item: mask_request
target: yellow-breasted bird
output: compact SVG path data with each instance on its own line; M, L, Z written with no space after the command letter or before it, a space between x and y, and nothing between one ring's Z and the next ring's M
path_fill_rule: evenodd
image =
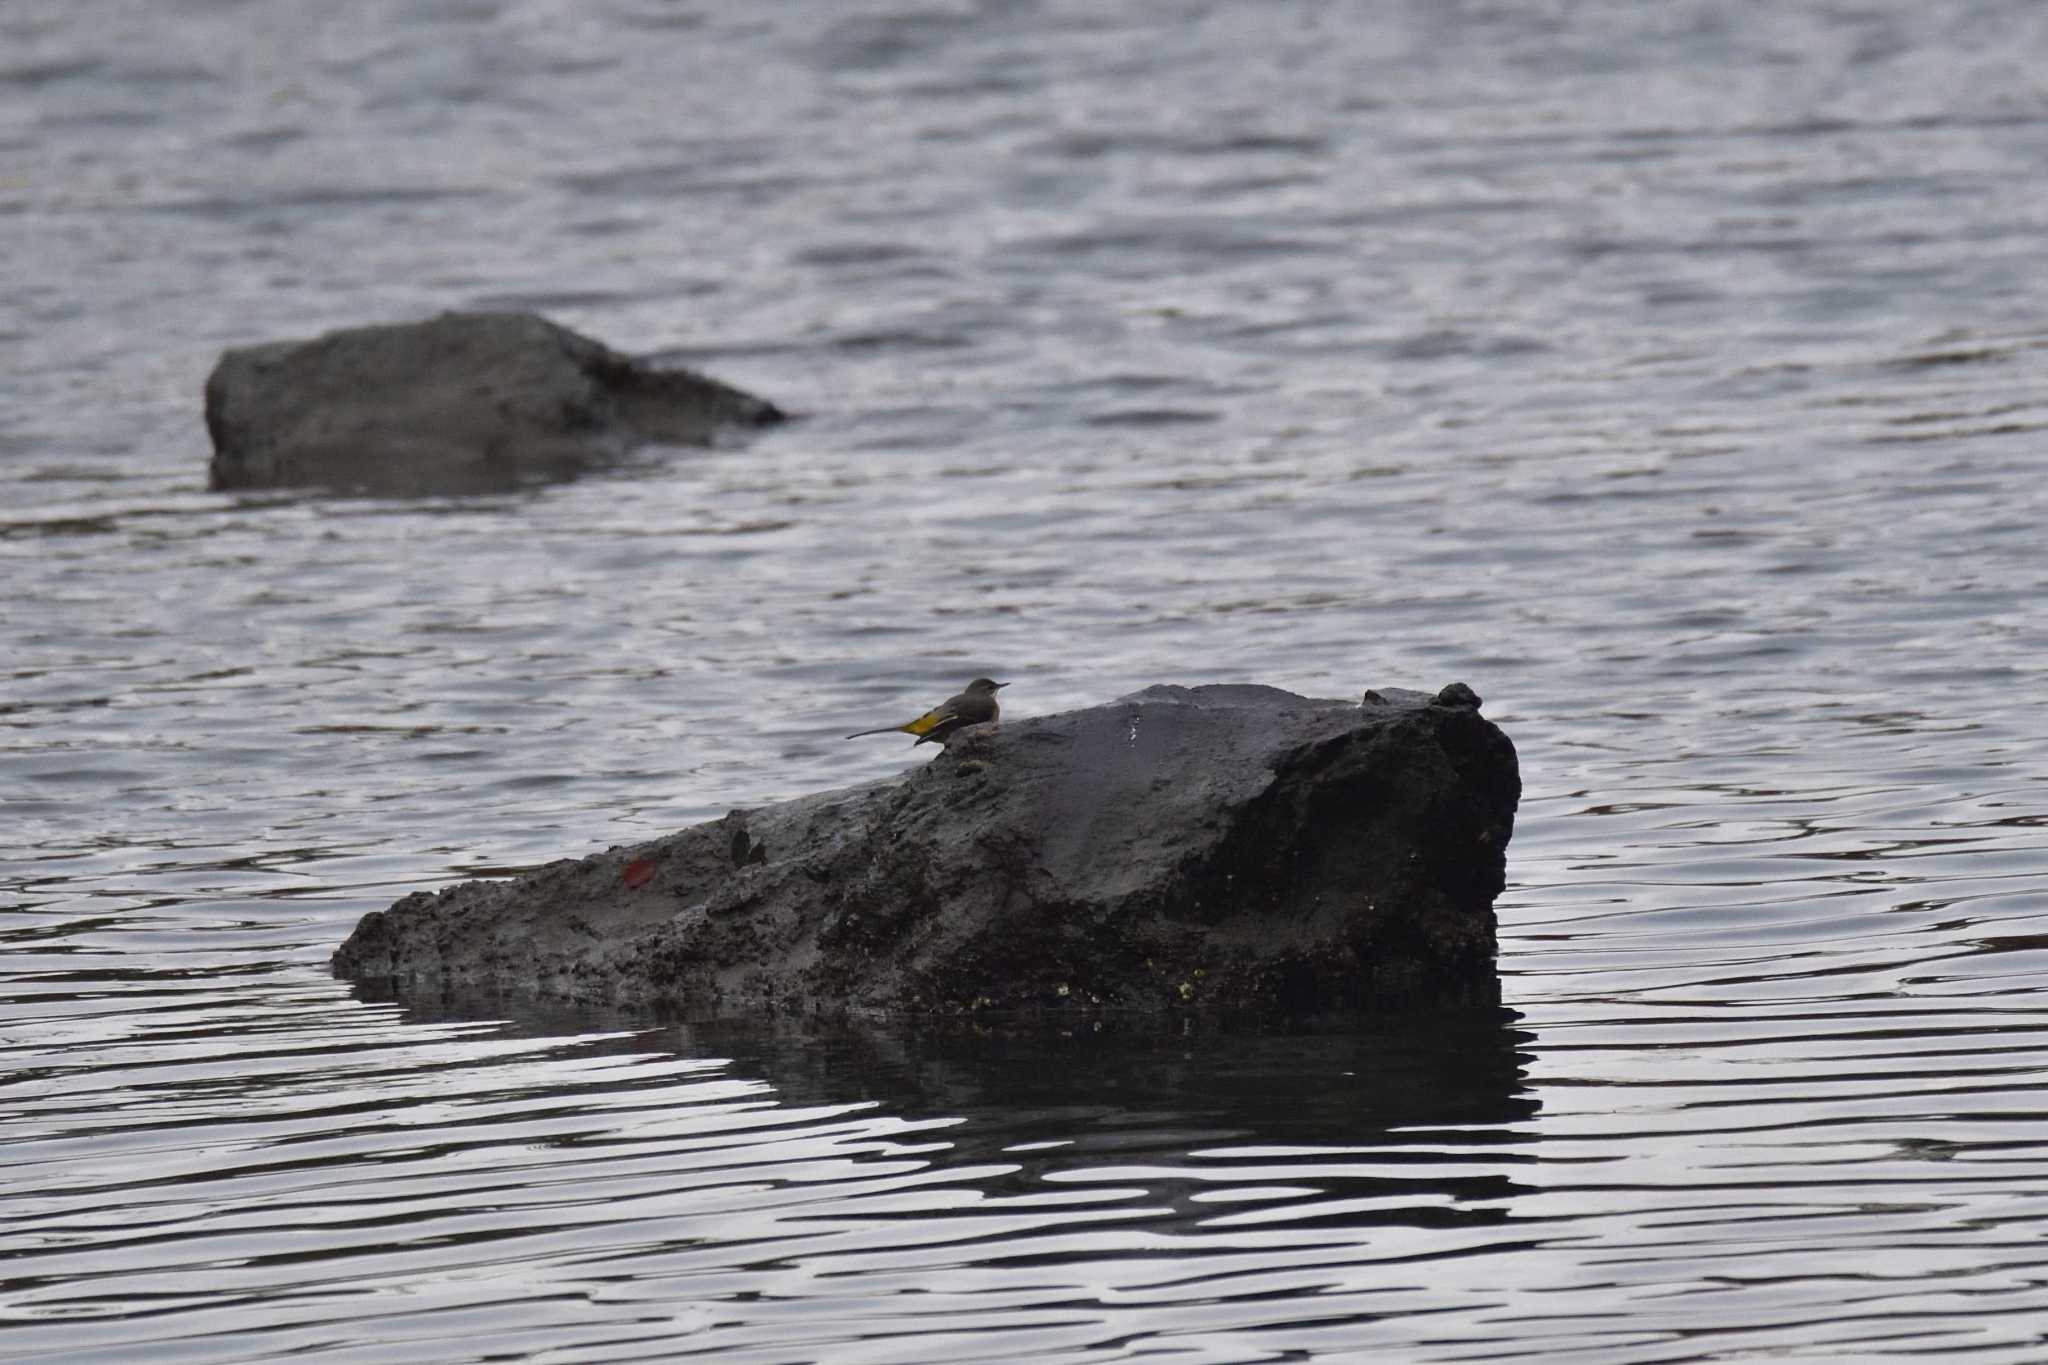
M987 678L976 678L965 689L917 718L902 724L857 732L846 738L883 733L902 732L916 736L913 747L924 742L941 742L961 727L996 721L1001 713L995 692L1009 684L995 682Z

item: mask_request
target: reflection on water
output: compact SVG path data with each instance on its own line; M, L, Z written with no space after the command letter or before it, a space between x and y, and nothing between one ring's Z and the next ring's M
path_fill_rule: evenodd
M678 1025L682 1050L717 1053L770 1079L781 1096L844 1096L853 1090L893 1111L955 1115L966 1123L959 1142L983 1155L1006 1149L1022 1129L1059 1130L1071 1156L1091 1152L1086 1130L1181 1127L1218 1141L1246 1138L1299 1143L1389 1141L1394 1131L1446 1124L1503 1124L1529 1115L1534 1105L1516 1097L1520 1084L1511 1011L1485 1011L1297 1032L1196 1017L1143 1020L1112 1016L1072 1030L997 1020L975 1029L964 1025L910 1029L774 1027L752 1019Z
M548 1346L708 1353L870 1346L879 1360L1018 1351L1041 1357L1142 1334L1187 1332L1180 1315L1199 1302L1213 1332L1266 1326L1275 1295L1337 1294L1307 1317L1343 1321L1369 1298L1385 1312L1426 1297L1372 1286L1368 1267L1430 1247L1430 1257L1508 1246L1535 1102L1522 1094L1518 1033L1507 1011L1337 1034L1239 1034L1184 1022L1111 1025L1077 1034L770 1028L743 1022L590 1031L604 1021L559 1010L486 1025L357 1004L323 981L261 986L253 1020L246 992L160 997L132 1038L53 1051L12 1071L8 1157L10 1348L47 1354L116 1342L153 1352L199 1333L235 1332L235 1353L255 1358L333 1345L352 1321L375 1317L382 1342L487 1354Z

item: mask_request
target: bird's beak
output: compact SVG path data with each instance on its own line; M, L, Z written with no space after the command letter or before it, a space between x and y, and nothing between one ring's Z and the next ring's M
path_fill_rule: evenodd
M995 684L995 689L999 690L1010 685L1006 682L1000 682Z

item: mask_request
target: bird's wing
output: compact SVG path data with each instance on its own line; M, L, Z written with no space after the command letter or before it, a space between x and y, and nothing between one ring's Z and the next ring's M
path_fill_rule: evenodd
M954 710L950 701L897 728L916 736L924 736L954 716Z

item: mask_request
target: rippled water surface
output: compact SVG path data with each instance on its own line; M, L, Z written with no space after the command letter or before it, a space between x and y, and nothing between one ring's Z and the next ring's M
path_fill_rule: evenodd
M0 7L0 1354L33 1359L955 1361L2048 1359L2048 583L2041 470L2048 437L2048 11L2029 3L1561 4L267 4L94 1ZM1079 1036L591 1016L509 1001L372 999L324 970L355 918L409 890L632 840L746 805L892 772L905 752L840 734L915 709L988 670L1018 715L1098 702L1151 682L1260 681L1320 695L1467 681L1520 748L1526 792L1501 903L1502 1012L1299 1035L1122 1022ZM208 492L198 389L221 347L477 305L536 308L624 348L672 354L806 414L772 436L511 496L398 502Z

